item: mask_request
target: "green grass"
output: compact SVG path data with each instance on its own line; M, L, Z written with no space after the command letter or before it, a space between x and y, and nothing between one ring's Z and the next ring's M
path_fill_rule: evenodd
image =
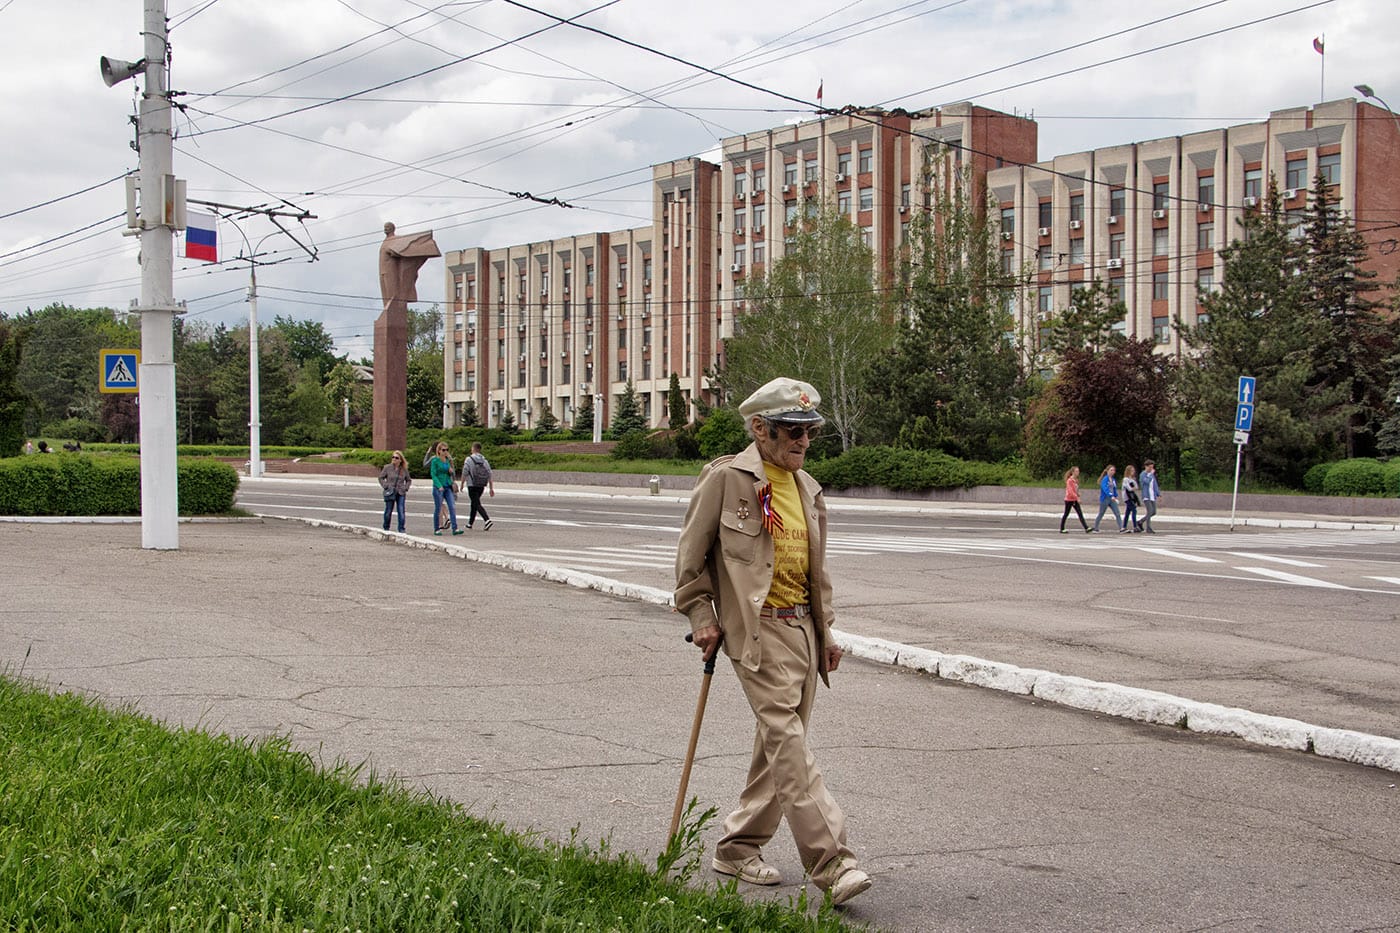
M164 727L133 713L108 711L87 698L48 693L0 673L0 929L23 931L102 930L613 930L842 930L843 921L826 906L812 916L802 896L790 904L744 902L731 885L701 890L682 885L699 867L699 819L688 822L684 838L657 867L575 842L560 844L478 820L457 807L344 763L322 768L283 739L252 741Z

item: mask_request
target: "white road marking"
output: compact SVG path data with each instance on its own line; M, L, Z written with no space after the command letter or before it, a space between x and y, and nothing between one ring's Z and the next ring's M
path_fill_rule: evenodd
M1237 570L1257 574L1291 584L1323 588L1340 589L1352 589L1345 585L1289 573L1271 568L1255 567L1236 567Z
M1326 565L1312 562L1275 556L1267 554L1231 551L1230 555L1252 560L1259 560L1306 568L1320 568Z
M1153 547L1137 547L1136 549L1140 551L1194 562L1205 563L1221 563L1218 559L1195 555L1163 548Z
M1187 614L1145 609L1138 607L1105 606L1095 607L1110 611L1121 611L1188 619L1199 621L1206 621L1233 624L1238 622L1238 619L1229 619L1213 617L1206 617Z
M1375 580L1400 586L1400 578L1383 576L1371 576L1368 578Z

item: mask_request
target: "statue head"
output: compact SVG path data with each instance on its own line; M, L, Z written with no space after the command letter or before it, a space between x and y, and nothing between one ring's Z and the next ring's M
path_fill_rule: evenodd
M396 228L392 222L386 222L384 225L384 232L386 237L394 235Z

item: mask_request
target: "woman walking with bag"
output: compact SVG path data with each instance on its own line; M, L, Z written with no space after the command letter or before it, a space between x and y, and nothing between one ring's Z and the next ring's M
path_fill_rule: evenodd
M434 535L441 536L443 527L440 517L442 506L446 504L453 536L464 533L457 526L457 518L455 510L455 483L452 462L449 448L445 442L439 442L436 454L431 460L429 465L433 483L434 507Z
M1130 463L1125 468L1122 490L1124 503L1123 522L1119 533L1141 532L1141 527L1137 520L1137 513L1139 502L1139 485L1136 475L1136 468Z
M390 527L391 512L397 509L397 529L400 534L405 533L405 514L406 494L412 482L403 454L396 449L392 454L390 462L386 464L379 476L379 482L382 487L385 505L383 516L383 530L388 531Z
M1080 506L1078 481L1080 470L1078 466L1073 466L1064 474L1065 488L1065 506L1060 525L1060 533L1067 533L1065 526L1066 521L1072 509L1078 517L1086 533L1091 531L1085 519Z

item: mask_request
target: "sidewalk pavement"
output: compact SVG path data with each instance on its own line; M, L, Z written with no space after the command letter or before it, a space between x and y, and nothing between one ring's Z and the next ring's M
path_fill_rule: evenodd
M283 734L322 759L362 760L513 827L610 844L650 859L664 841L700 680L699 654L683 643L684 621L658 607L456 559L440 549L418 549L287 520L185 524L179 551L142 550L138 525L0 523L7 598L0 612L0 663L54 688L85 691L165 720L243 735ZM1395 773L1070 710L1029 697L981 690L849 657L817 700L813 751L849 818L850 841L877 884L847 908L848 917L889 930L1336 930L1400 925L1400 794ZM728 668L718 668L690 788L703 804L725 810L737 799L751 748L752 720ZM766 853L788 880L753 896L786 898L801 886L801 866L784 828Z

